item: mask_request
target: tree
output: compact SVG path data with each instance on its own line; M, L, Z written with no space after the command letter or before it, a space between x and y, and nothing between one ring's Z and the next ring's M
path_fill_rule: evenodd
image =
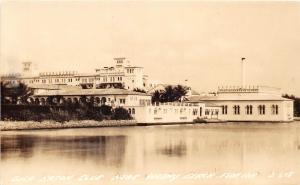
M187 92L188 88L180 85L176 85L178 86L174 87L175 95L175 99L178 101L179 100L187 94Z
M5 97L10 97L12 101L12 104L17 104L18 98L21 102L21 104L26 104L28 103L27 100L33 93L32 89L28 88L25 84L21 83L15 86L12 86L8 87L8 84L5 84L1 83L1 101L4 101L5 99Z
M157 90L153 93L152 98L152 103L156 103L160 102L161 98L161 93Z
M146 93L146 91L142 89L136 88L134 88L133 91L137 92Z
M187 91L187 87L181 86L182 85L173 86L175 87L168 85L170 86L165 87L165 90L160 92L161 91L155 91L153 95L152 96L152 102L170 102L179 101L183 98L182 97L186 95Z
M300 98L298 97L296 97L293 95L284 94L282 97L294 100L294 116L296 117L300 117Z
M1 88L0 86L1 90L1 95L0 93L1 99L1 104L7 103L5 101L5 99L6 95L7 97L7 89L6 85L8 84L4 84L2 81L1 83Z
M129 114L127 110L121 107L116 107L118 108L115 108L113 112L112 119L117 120L127 120L132 119L131 115Z

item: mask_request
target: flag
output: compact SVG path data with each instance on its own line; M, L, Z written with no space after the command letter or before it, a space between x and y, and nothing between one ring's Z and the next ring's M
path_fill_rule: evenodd
M246 59L247 58L241 58L242 61Z

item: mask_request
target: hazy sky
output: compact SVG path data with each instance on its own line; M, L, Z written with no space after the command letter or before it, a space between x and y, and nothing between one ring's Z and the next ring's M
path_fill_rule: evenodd
M240 61L241 57L246 57L247 67L247 85L264 85L281 87L284 92L300 96L300 2L202 2L198 1L184 2L158 1L129 2L79 1L75 2L67 1L48 2L38 1L3 1L1 8L1 73L18 71L22 61L31 61L36 64L41 72L49 71L76 70L80 72L91 72L96 68L113 64L112 57L126 57L134 64L145 67L145 71L151 78L167 83L184 83L185 78L198 91L214 90L220 85L239 85L241 81L241 70Z

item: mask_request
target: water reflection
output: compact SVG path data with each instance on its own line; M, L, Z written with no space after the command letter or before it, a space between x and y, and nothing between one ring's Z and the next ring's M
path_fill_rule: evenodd
M94 160L95 163L100 163L104 164L117 166L121 166L124 159L125 147L127 141L125 136L120 135L112 136L47 136L25 135L15 135L17 136L9 135L5 135L0 138L2 139L1 146L1 160L6 160L10 158L32 158L35 152L40 154L38 155L49 155L82 160Z
M125 173L135 173L144 174L158 172L180 173L197 172L214 172L219 173L231 171L245 172L254 171L265 175L275 171L293 170L296 174L292 179L271 179L257 180L250 183L272 184L284 182L289 185L300 181L300 122L291 124L219 124L197 125L165 126L110 128L74 129L39 131L9 132L3 132L1 137L1 165L6 171L1 174L2 178L9 178L10 176L23 174L30 175L60 174L67 173L71 175L77 175L95 173L108 173L112 174ZM218 182L211 180L212 184ZM48 166L42 169L41 166Z
M175 142L168 143L164 145L166 146L158 146L156 151L157 151L158 154L161 154L169 156L180 157L182 157L187 154L186 153L187 149L186 144L186 142L182 140L177 143Z

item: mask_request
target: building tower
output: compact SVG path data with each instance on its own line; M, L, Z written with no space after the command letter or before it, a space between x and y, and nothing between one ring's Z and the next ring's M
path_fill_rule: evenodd
M32 66L32 62L28 61L27 62L23 62L22 65L23 65L22 70L22 76L31 76L33 73Z

